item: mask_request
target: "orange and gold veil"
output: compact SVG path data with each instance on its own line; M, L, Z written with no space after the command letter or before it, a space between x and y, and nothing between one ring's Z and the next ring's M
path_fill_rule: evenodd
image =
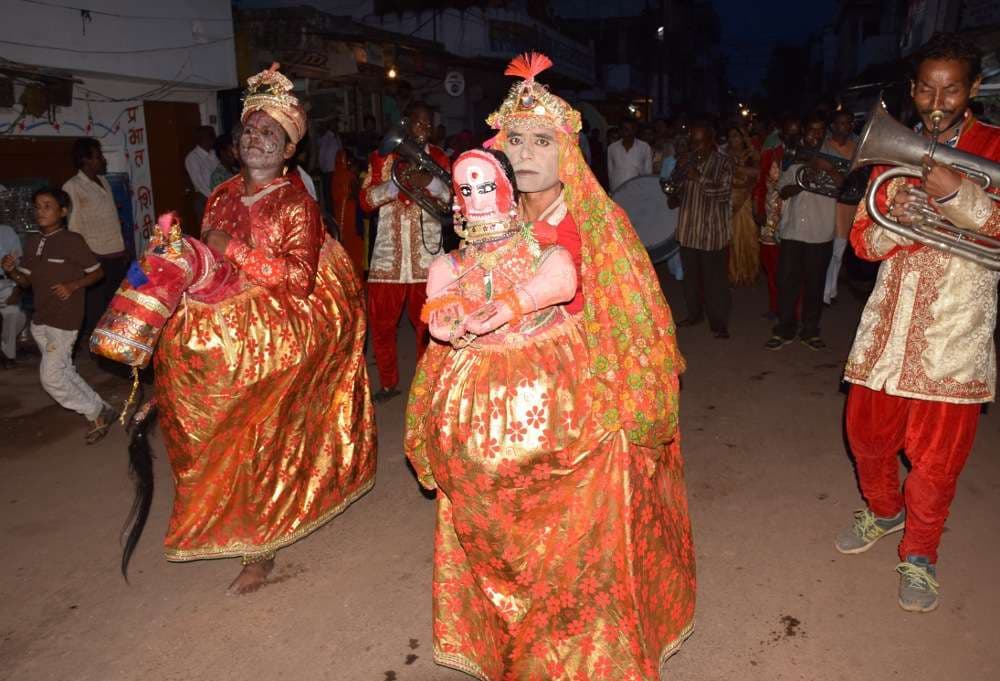
M553 64L544 54L532 53L514 58L505 73L519 78L500 107L486 121L499 133L487 144L504 151L509 130L516 125L527 127L542 125L556 129L559 149L559 177L563 184L565 203L581 234L581 279L584 298L583 328L590 354L590 371L598 385L596 393L601 424L609 430L624 429L631 443L654 448L673 440L678 430L679 376L686 366L678 348L672 316L653 267L625 212L608 196L588 166L579 148L580 114L534 78Z

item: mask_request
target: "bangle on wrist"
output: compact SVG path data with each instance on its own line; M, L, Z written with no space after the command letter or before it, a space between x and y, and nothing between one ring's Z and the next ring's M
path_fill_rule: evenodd
M523 316L524 312L517 294L517 286L499 295L498 298L499 302L505 303L512 312L512 317L511 321L515 321Z
M953 191L943 196L938 198L934 198L935 203L940 204L944 204L952 200L957 197L961 189L961 185Z
M539 307L536 300L534 296L526 287L522 285L515 286L515 290L520 289L526 296L531 301L532 309L528 312L532 313L538 311Z

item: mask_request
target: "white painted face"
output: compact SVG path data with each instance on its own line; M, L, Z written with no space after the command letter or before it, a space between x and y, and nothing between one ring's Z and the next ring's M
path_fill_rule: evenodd
M557 134L554 128L546 126L520 127L509 130L505 151L513 167L519 191L526 193L532 193L544 191L559 183L559 175Z

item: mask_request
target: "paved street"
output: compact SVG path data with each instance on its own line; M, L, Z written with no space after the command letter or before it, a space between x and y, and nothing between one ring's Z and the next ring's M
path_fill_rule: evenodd
M0 678L21 681L210 681L265 679L296 681L447 681L472 678L432 664L430 587L434 502L422 496L401 451L404 398L379 407L379 471L375 489L320 532L281 552L270 583L255 595L234 599L223 592L240 567L234 560L171 564L159 552L172 499L168 461L159 447L155 504L126 585L119 573L119 531L133 493L127 474L124 432L118 428L96 447L83 447L84 421L52 404L37 383L37 363L25 361L20 369L0 374L0 535L4 556L0 569ZM829 350L817 354L796 343L772 354L761 349L770 327L760 316L767 295L762 285L736 292L731 341L714 340L705 326L681 330L680 343L689 363L682 398L682 425L699 572L696 633L665 667L664 679L691 681L863 681L986 680L1000 678L1000 653L993 623L1000 606L994 571L1000 562L1000 410L993 408L982 420L976 445L962 478L943 542L940 565L941 608L930 615L905 614L896 604L895 537L856 557L840 556L831 541L861 502L843 440L840 374L860 308L846 289L823 321ZM109 401L120 405L128 385L85 363L83 369ZM678 286L666 285L677 317L685 316ZM410 336L402 344L406 372L413 372Z

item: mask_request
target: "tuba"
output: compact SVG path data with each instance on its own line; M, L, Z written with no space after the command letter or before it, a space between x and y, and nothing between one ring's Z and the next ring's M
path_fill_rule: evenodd
M842 186L838 186L827 173L815 170L804 165L796 173L795 179L797 185L806 191L833 198L842 203L857 204L863 197L867 183L867 178L862 172L852 174L851 160L800 146L787 149L783 160L790 164L798 163L803 164L814 158L822 159L833 165L845 178Z
M880 102L875 107L862 133L851 165L852 169L873 164L897 166L877 176L869 185L865 207L874 221L886 230L916 242L972 261L989 270L1000 270L1000 240L956 226L933 209L925 192L912 186L905 189L917 199L912 224L904 224L879 211L876 199L879 190L883 184L897 178L922 178L921 166L924 156L930 156L938 163L945 164L966 175L988 190L1000 185L1000 164L970 153L937 144L937 131L943 116L939 111L934 113L934 135L929 139L896 121ZM989 198L1000 202L1000 197L992 193Z
M442 225L450 223L453 218L450 204L431 196L422 189L411 184L410 179L414 173L422 171L429 173L443 182L450 188L452 180L450 173L438 165L424 150L418 143L406 134L408 122L406 117L390 129L381 141L378 150L379 154L386 156L396 151L398 158L394 160L391 170L391 179L398 188L425 211L436 217Z
M851 160L805 147L799 146L788 148L785 152L783 160L790 164L799 163L803 164L812 159L817 158L825 160L834 166L838 172L846 175L851 170Z

